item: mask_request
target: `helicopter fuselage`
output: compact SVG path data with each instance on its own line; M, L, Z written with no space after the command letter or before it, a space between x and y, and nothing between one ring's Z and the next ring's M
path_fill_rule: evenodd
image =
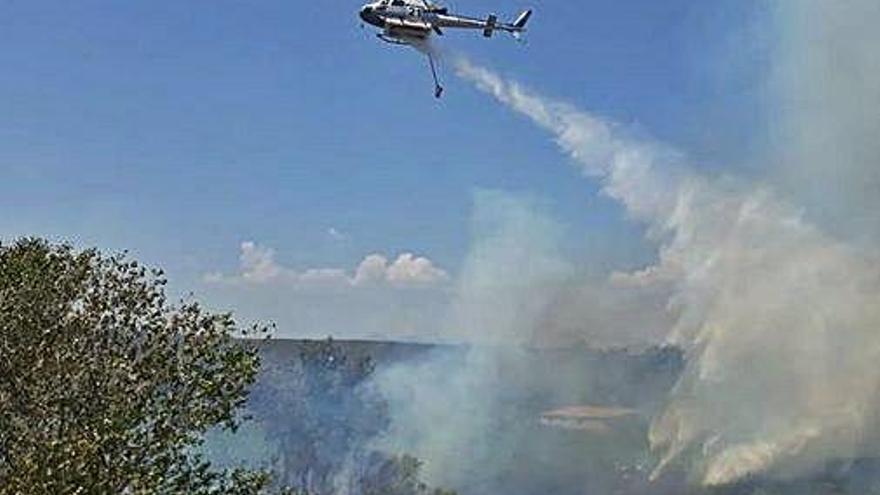
M498 22L497 15L491 14L485 19L480 19L452 14L445 8L432 3L428 0L375 0L362 6L359 12L359 16L363 22L381 29L377 36L382 40L391 44L412 46L426 54L429 60L435 84L435 96L439 97L442 92L436 73L432 52L426 43L431 34L443 35L445 28L477 29L482 31L485 37L491 37L495 31L500 30L510 33L519 40L531 15L531 10L524 11L511 23Z

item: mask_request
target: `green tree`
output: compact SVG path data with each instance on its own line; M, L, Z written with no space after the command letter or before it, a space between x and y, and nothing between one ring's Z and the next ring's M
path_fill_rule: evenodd
M258 372L259 360L256 350L232 337L240 332L230 315L205 312L197 303L167 304L162 272L147 269L122 255L105 256L94 250L78 251L36 239L24 239L8 246L0 246L0 494L259 494L269 483L268 473L241 469L217 471L196 451L206 431L217 428L235 430L241 420L237 412Z

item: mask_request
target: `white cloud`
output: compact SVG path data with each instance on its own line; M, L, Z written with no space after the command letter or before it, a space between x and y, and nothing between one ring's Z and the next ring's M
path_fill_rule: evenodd
M402 287L422 287L435 286L443 283L449 279L447 272L436 266L430 259L409 253L402 253L392 263L386 256L379 254L368 254L358 265L352 274L341 268L310 268L300 271L280 265L275 259L275 250L247 241L240 245L241 252L239 257L240 269L238 274L226 275L219 273L209 273L204 278L205 282L212 284L262 286L269 285L281 285L305 288L335 288L379 286Z
M448 279L446 272L434 266L430 259L423 257L418 257L410 253L403 253L391 264L387 267L386 276L388 282L394 285L425 284L434 284Z
M320 268L316 269L308 269L298 276L298 282L311 286L343 286L349 283L350 280L344 270L332 268Z
M326 232L329 237L335 241L340 242L344 242L350 240L350 236L344 232L334 227L329 227Z
M258 284L276 281L285 278L296 278L296 273L286 269L276 263L274 259L275 254L274 250L256 245L254 242L246 241L241 244L240 263L241 269L241 273L240 277L245 281Z
M352 280L353 285L362 286L376 283L380 283L384 281L386 276L388 261L386 257L378 254L372 254L365 257L356 269L354 277Z
M411 253L402 253L392 262L382 255L374 254L367 256L359 265L352 280L352 284L358 286L373 284L386 284L394 286L419 286L434 285L448 280L449 276L445 271L435 266L432 261L424 257L418 257Z

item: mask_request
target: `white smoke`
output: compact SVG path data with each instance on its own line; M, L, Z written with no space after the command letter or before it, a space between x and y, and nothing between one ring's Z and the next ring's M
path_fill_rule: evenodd
M505 457L516 450L516 440L495 438L499 429L499 418L505 416L497 396L504 378L521 371L525 365L521 355L551 303L555 293L571 269L560 255L561 228L540 212L532 202L496 191L477 191L474 201L474 239L455 287L452 304L443 327L444 335L456 341L476 344L459 354L443 351L413 363L405 362L380 371L376 382L389 404L391 431L377 446L392 452L409 452L426 461L423 474L431 484L458 487L481 478L480 469L507 465Z
M543 320L559 289L571 272L571 267L559 250L562 243L561 227L541 213L532 202L495 191L477 191L475 198L473 226L476 237L473 241L457 281L451 311L445 323L445 334L459 337L459 341L495 345L529 345L533 340L535 330Z
M621 287L663 286L672 293L667 305L675 320L669 329L669 341L686 349L688 366L671 395L665 411L655 420L650 433L651 444L662 453L656 475L673 462L684 462L704 485L727 484L755 474L781 477L794 476L822 466L824 461L880 452L873 444L880 366L880 259L875 252L867 252L835 240L805 220L803 213L766 187L724 178L703 177L687 165L681 154L649 140L635 138L624 129L601 118L538 95L460 58L456 63L458 75L551 133L558 144L589 176L601 181L603 193L620 202L635 220L643 223L658 246L657 263L636 273L616 274L612 280Z
M778 151L781 165L776 171L785 187L808 207L808 213L841 234L875 244L880 236L880 139L880 51L880 3L875 0L848 0L844 2L813 0L776 0L773 29L779 40L774 52L775 62L772 77L773 100L777 102L773 117L778 119L781 146Z

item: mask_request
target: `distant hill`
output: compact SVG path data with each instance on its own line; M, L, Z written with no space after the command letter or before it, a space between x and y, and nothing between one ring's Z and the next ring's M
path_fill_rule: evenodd
M647 428L685 366L683 353L674 347L657 347L640 350L622 349L595 349L584 345L553 349L493 349L510 362L499 361L490 397L472 395L474 402L497 401L485 431L476 432L473 442L483 446L489 457L480 457L462 449L453 453L474 469L460 471L448 487L457 489L461 495L532 495L550 493L557 495L743 495L769 494L788 495L864 494L880 492L880 463L874 459L842 461L829 466L826 472L812 477L783 483L765 479L752 479L735 486L705 490L686 486L686 475L674 472L657 481L649 483L647 475L656 461L647 446ZM268 420L272 431L336 431L340 422L353 424L347 441L363 450L373 437L357 438L357 431L383 431L385 417L365 415L349 402L319 395L304 401L289 395L260 394L252 398L253 411L278 409L271 420L256 414L257 426L222 446L229 456L270 458L293 453L272 451L274 439L261 433ZM459 372L466 364L469 350L486 350L469 346L362 340L333 340L350 362L372 361L377 373L401 365L443 362L443 366L431 368L435 375L416 382L428 397L448 397L442 374ZM268 380L297 387L304 370L296 368L303 352L317 340L274 339L257 342L265 367L257 388L273 385ZM319 458L344 460L352 451L321 440L313 445ZM303 415L304 410L321 411L320 415ZM449 428L440 418L436 428ZM337 467L325 466L332 473ZM352 386L352 397L358 393Z
M444 349L450 352L461 352L465 346L454 346L450 345L366 340L341 340L333 339L334 342L343 347L350 358L357 360L368 356L378 363L390 363L403 361L416 358L437 350ZM277 363L296 356L306 343L316 341L312 339L273 339L256 342L262 355L268 362Z
M510 386L515 388L519 385L533 389L541 389L556 397L570 396L568 403L545 404L547 409L585 403L600 405L642 409L646 413L658 406L676 380L684 365L683 353L678 349L667 346L636 350L622 348L600 349L580 345L563 348L548 348L516 349L516 359L520 361L519 369L529 370L528 376L510 376ZM359 360L368 357L375 362L377 369L439 355L464 357L472 347L467 345L436 344L369 340L332 340L343 348L350 359ZM277 366L296 359L303 348L312 339L272 339L257 343L267 366ZM559 380L558 377L573 377L578 380Z

